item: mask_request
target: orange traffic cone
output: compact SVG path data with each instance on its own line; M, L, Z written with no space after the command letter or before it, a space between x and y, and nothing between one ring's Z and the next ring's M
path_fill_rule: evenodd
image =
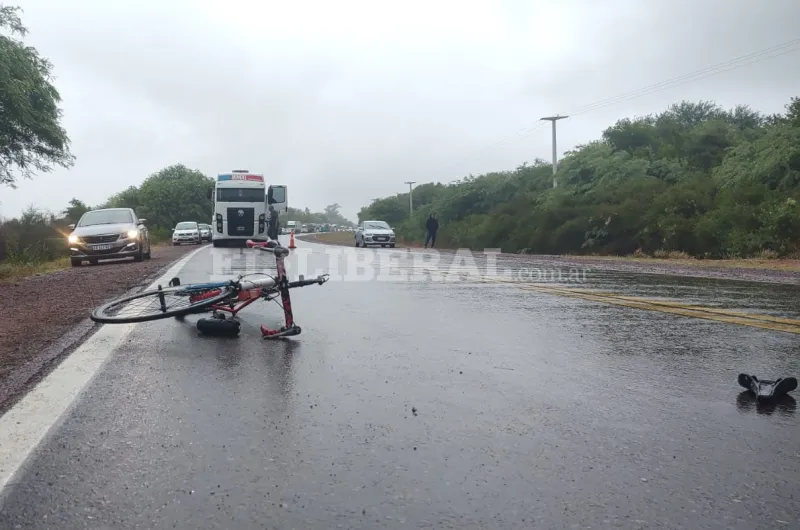
M296 248L295 244L294 235L294 230L293 228L290 232L290 240L288 248L290 249L294 249Z

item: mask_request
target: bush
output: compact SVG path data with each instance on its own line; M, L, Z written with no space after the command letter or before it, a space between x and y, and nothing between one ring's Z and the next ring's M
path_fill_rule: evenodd
M538 159L533 165L522 164L515 170L468 177L450 184L423 184L413 190L415 213L409 218L407 193L378 200L359 211L359 220L382 219L397 227L398 236L418 242L424 237L424 222L430 212L437 212L440 223L439 241L442 245L543 254L641 254L675 257L719 258L770 255L783 257L800 254L800 98L792 98L785 115L765 116L742 105L727 111L710 102L681 102L654 116L622 120L605 130L601 139L569 151L559 163L557 178L560 187L552 189L552 166Z

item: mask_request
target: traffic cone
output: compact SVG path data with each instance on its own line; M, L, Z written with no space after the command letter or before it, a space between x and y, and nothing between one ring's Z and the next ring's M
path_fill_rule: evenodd
M294 229L292 229L290 233L290 240L288 248L290 249L294 249L296 248L295 244L294 233Z

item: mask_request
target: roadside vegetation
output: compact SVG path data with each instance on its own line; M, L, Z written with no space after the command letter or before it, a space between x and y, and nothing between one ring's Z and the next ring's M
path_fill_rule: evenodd
M76 223L85 212L91 209L113 207L131 207L145 219L154 245L171 243L171 230L177 222L188 220L210 223L213 206L206 193L214 184L214 179L182 165L175 165L163 169L150 176L138 187L132 186L111 197L104 203L91 206L76 198L72 199L64 210L55 214L31 206L18 218L0 221L0 280L47 272L69 266L66 236L70 233L69 224ZM338 204L327 206L324 212L291 209L289 215L282 216L281 223L284 227L287 218L304 222L343 223Z
M414 214L409 217L407 193L378 200L360 211L358 220L377 219L387 221L405 242L420 243L425 237L425 219L436 211L440 224L437 247L500 248L505 252L523 253L653 257L664 259L729 259L758 258L766 260L796 256L800 248L800 98L792 98L783 115L764 115L743 105L727 111L712 102L676 103L660 114L619 121L604 131L602 138L568 152L559 163L556 177L559 187L553 188L552 165L541 160L506 171L468 177L447 185L439 183L422 184L413 190Z
M621 120L603 132L602 138L567 153L557 168L558 188L552 188L552 165L542 160L506 171L467 177L451 184L429 183L413 189L415 212L409 217L407 193L381 199L360 210L359 219L382 219L396 228L399 243L415 246L422 244L427 214L436 212L440 222L438 248L499 248L506 252L694 260L698 258L729 259L758 258L763 262L797 255L800 250L800 98L792 98L782 115L764 115L743 105L727 111L712 102L681 102L656 115ZM210 221L212 206L206 194L214 179L179 163L156 172L138 186L132 186L109 198L105 203L91 206L74 197L58 215L30 206L18 219L0 220L0 279L52 270L65 264L67 227L89 209L101 207L133 207L146 220L154 243L167 241L174 223L189 219ZM52 65L22 40L27 34L16 7L0 5L0 182L13 188L17 181L57 167L71 167L74 161L67 132L61 126L60 94L52 83ZM291 208L280 220L353 226L339 212L339 204L331 204L322 212Z

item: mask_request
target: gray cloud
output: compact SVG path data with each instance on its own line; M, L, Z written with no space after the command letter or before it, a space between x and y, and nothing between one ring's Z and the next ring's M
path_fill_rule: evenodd
M1 215L14 216L31 202L57 212L73 195L95 204L167 165L180 162L208 173L244 167L267 174L271 182L289 184L291 205L318 210L337 201L351 219L371 198L406 191L403 181L448 181L470 173L512 168L523 161L550 157L550 132L546 124L514 137L522 129L531 129L542 115L565 112L800 36L800 5L795 1L637 0L536 2L532 1L418 2L396 3L356 1L297 3L226 1L123 2L31 0L22 2L30 42L53 61L77 164L73 169L54 171L0 192ZM597 137L604 128L620 117L656 112L681 99L713 99L726 106L745 103L765 112L779 112L799 85L798 52L591 111L559 123L559 152ZM510 135L514 139L490 150L485 148Z

